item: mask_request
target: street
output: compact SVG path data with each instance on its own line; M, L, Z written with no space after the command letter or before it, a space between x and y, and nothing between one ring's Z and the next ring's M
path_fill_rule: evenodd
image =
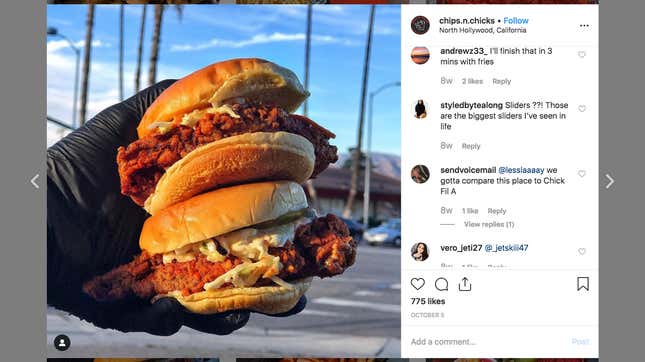
M313 280L311 289L307 292L308 304L306 309L298 315L286 318L274 318L253 313L251 319L245 327L227 336L209 335L184 327L175 335L168 337L159 337L141 333L123 333L111 330L102 330L60 311L50 308L47 315L48 357L84 357L91 356L114 357L268 357L300 356L325 357L330 356L395 357L400 355L400 250L386 247L371 247L360 244L356 264L339 277ZM64 353L54 349L51 342L57 334L67 334L71 340L71 348Z

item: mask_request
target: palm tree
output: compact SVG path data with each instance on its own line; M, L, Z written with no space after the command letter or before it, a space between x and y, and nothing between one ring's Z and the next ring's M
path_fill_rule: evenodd
M184 11L183 5L179 4L175 4L174 7L175 10L177 14L179 21L181 22L183 15L183 9Z
M312 13L312 6L310 2L307 9L306 37L305 52L305 66L304 85L306 90L309 91L309 79L310 61L311 39ZM317 197L317 193L312 180L310 178L306 183L307 188L312 204L315 209L320 210L319 201ZM304 116L308 117L308 99L305 99L303 110Z
M141 64L143 49L143 45L145 29L146 14L147 10L147 6L145 3L143 6L139 35L139 39L137 53L137 59L135 75L134 84L134 93L138 92L140 89L140 84Z
M305 66L304 85L306 90L309 91L309 70L310 58L311 38L312 8L312 4L310 3L307 9L306 37L305 52ZM308 116L308 97L304 102L304 107L303 112L305 116Z
M368 79L369 64L371 47L371 43L373 28L375 6L371 5L370 12L368 30L364 63L361 95L360 102L361 100L357 133L357 145L352 154L353 161L351 167L352 168L350 189L347 201L342 215L347 218L351 217L351 213L357 192L357 183L359 178L362 140L362 132L364 120L365 101Z
M152 42L151 49L149 70L148 79L148 84L153 85L156 81L157 66L158 60L160 39L161 35L161 27L163 18L164 6L162 5L155 5L155 19ZM174 7L181 21L183 14L183 5L175 5Z
M91 49L94 20L94 12L95 4L89 3L86 21L86 34L84 48L84 59L82 69L81 92L81 97L79 115L79 121L81 126L85 123L87 107L87 101L89 77L91 53Z
M123 54L124 46L123 42L124 30L124 5L122 4L120 5L119 20L119 98L121 102L123 99Z
M163 16L164 6L159 4L155 5L154 26L151 48L148 77L148 86L152 85L156 83L156 77L159 47L161 32L161 28Z

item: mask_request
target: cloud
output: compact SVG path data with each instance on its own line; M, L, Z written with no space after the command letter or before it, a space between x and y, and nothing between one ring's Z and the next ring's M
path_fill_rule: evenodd
M253 34L273 28L277 25L291 27L304 27L307 14L307 5L256 6L250 5L244 8L244 12L234 16L224 16L218 10L225 8L216 6L189 6L185 8L182 22L183 24L200 23L220 28L230 29L242 34ZM369 10L369 6L347 5L313 5L313 28L321 27L329 32L352 35L362 35L366 34ZM398 35L400 24L400 11L397 6L384 6L377 6L374 31L374 35ZM173 17L168 17L169 20L179 22ZM244 21L239 21L240 17Z
M313 94L319 95L323 94L327 94L331 93L331 91L317 84L310 84L309 87L309 91Z
M319 12L324 13L341 14L345 14L347 9L347 5L343 6L344 5L332 5L326 4L324 5L320 5L315 7L316 11Z
M72 118L75 65L76 57L69 49L66 41L60 40L47 42L47 114L71 125ZM89 119L107 107L119 102L118 79L118 62L101 59L92 54L92 59L90 73L87 109L87 115ZM157 79L178 78L188 74L190 70L159 63ZM134 93L133 81L135 65L134 61L126 61L124 65L124 93L126 98ZM49 146L63 135L55 126L47 126L47 141ZM148 69L146 61L142 65L142 86L146 88L146 80ZM93 46L99 47L110 45L100 40L93 40ZM82 46L82 42L75 43Z
M190 51L196 51L219 47L224 48L241 48L253 45L266 44L270 43L283 42L304 41L306 37L306 33L285 33L275 32L271 34L259 34L255 35L250 38L236 41L224 39L214 38L209 41L195 44L175 44L171 46L170 50L175 52ZM349 39L336 37L329 35L324 35L312 34L312 42L320 44L337 44L351 46L358 44L354 41Z
M47 53L54 53L62 49L69 48L70 46L69 41L62 39L57 40L47 41ZM92 48L107 48L111 47L111 44L100 40L92 40ZM79 41L73 42L73 45L80 50L84 47L85 43L84 39Z
M296 17L297 9L293 10L293 6L276 6L271 8L277 10L272 12L264 10L264 7L259 7L252 5L244 6L245 12L236 16L227 16L227 12L216 10L221 8L226 9L226 5L223 6L219 5L213 7L206 5L186 6L180 23L176 16L168 17L164 16L164 22L169 21L174 25L199 23L217 28L229 29L239 33L251 34L259 32L263 28L284 19L283 14L292 17ZM243 15L243 21L239 20ZM236 9L239 7L229 7Z
M373 30L374 34L379 35L398 35L399 33L399 29L397 28L387 26L379 25L375 25Z
M314 27L320 24L324 27L334 29L339 32L355 35L366 35L367 32L369 8L367 6L343 5L336 5L338 9L328 9L329 5L314 6L313 21ZM373 30L375 35L398 35L400 31L400 17L396 9L389 6L377 6L375 14L374 28Z
M306 17L307 9L307 5L290 5L284 6L276 6L271 8L271 11L277 14L297 18L302 18Z
M307 5L291 5L289 6L279 6L271 8L271 12L273 12L285 16L293 17L294 18L305 19L307 12ZM320 5L313 5L312 10L318 13L324 13L338 15L348 15L348 5L328 4Z
M66 19L59 18L55 17L48 17L47 20L48 23L52 23L65 26L69 26L73 24L72 22Z

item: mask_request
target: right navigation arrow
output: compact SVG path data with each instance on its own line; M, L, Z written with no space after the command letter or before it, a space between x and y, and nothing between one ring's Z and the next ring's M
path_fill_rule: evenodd
M608 172L605 176L606 176L606 178L610 181L606 184L605 188L608 189L613 185L614 181L614 180Z

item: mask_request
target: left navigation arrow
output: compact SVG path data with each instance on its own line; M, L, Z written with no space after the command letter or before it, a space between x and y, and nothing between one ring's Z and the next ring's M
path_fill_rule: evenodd
M30 179L30 183L37 189L39 189L40 186L36 183L36 181L39 177L39 174L37 174Z

